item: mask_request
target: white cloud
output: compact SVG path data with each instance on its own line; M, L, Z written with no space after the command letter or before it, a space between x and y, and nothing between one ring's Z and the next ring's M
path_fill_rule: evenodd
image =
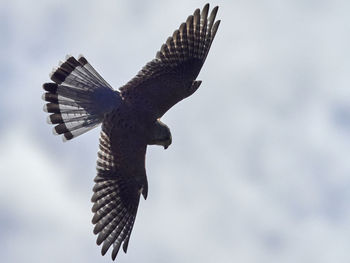
M350 181L349 144L349 39L346 25L350 21L346 11L350 5L345 1L287 1L279 3L265 1L219 2L220 7L218 16L223 20L200 77L204 81L199 91L167 113L163 120L172 128L173 143L167 151L152 146L146 155L150 189L148 201L141 201L127 256L119 254L119 261L166 262L340 262L350 262L346 244L350 243L348 224L350 217L348 186ZM126 1L50 2L31 8L31 2L13 1L2 10L8 10L9 41L3 41L2 68L10 68L11 74L3 74L7 84L0 99L4 121L0 125L0 173L3 179L0 185L1 225L1 253L8 262L36 262L40 261L61 262L110 262L109 256L101 258L91 230L90 198L97 146L97 130L67 145L51 135L42 112L41 83L48 80L47 76L53 66L68 53L86 55L96 67L116 88L135 74L194 8L201 7L202 3L183 1L172 2L153 1L141 6Z
M83 200L81 193L75 191L67 180L67 176L73 176L60 163L53 159L34 141L32 137L27 135L22 126L5 132L0 141L0 158L1 162L0 173L3 177L0 186L0 195L1 217L3 221L2 228L5 233L1 235L2 243L6 245L1 248L3 254L9 256L6 262L33 261L45 262L50 258L50 262L59 262L70 254L75 259L73 251L78 248L89 246L91 227L89 223L90 212L88 200ZM65 251L66 255L59 255Z

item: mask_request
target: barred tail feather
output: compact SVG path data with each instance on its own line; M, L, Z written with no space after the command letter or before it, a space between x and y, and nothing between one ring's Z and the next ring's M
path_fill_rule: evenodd
M53 70L50 77L53 82L43 84L43 89L47 92L43 94L43 99L48 103L44 105L44 111L51 113L47 118L48 123L56 125L53 130L54 134L62 134L64 141L74 138L86 132L100 124L103 120L104 114L110 111L122 101L118 91L114 91L110 85L102 78L83 56L79 56L78 60L71 56L67 56L65 62L61 63L58 68Z

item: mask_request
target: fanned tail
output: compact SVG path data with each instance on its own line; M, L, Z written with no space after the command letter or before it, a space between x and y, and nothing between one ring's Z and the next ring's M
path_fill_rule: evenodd
M102 78L83 56L79 56L78 60L71 56L67 56L65 62L61 63L58 68L53 70L50 77L53 82L43 84L43 88L47 92L43 94L43 99L48 102L44 107L44 111L51 113L47 118L48 123L56 125L53 130L54 134L61 134L64 141L74 138L86 132L100 124L103 120L105 114L120 104L121 98L118 91L113 90L111 86Z

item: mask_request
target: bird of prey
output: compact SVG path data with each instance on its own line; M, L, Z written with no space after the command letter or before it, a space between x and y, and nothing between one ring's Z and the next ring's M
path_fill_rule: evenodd
M201 86L201 81L196 79L204 63L221 20L215 20L218 7L213 8L208 17L209 4L206 4L201 11L197 8L162 46L155 59L146 64L136 76L118 90L114 90L91 65L84 56L79 56L77 60L72 56L68 56L50 75L52 82L43 84L44 91L43 98L46 102L43 109L50 114L47 119L49 123L54 125L53 132L62 136L64 141L73 139L102 123L97 163L97 175L94 180L92 203L94 234L98 235L97 244L102 246L102 256L112 247L112 260L116 258L121 245L126 253L131 233L135 220L141 193L146 200L148 191L148 186L145 167L145 157L147 145L161 145L166 149L172 142L171 130L159 120L173 105L193 94Z

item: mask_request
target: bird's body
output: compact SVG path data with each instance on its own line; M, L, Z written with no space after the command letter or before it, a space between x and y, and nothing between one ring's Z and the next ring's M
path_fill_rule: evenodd
M53 71L51 75L52 82L42 85L46 92L42 98L48 102L43 109L51 114L48 118L48 123L55 124L54 133L63 135L63 140L70 140L84 133L102 123L97 165L97 175L95 179L94 194L92 198L94 216L91 222L95 225L94 233L98 234L97 244L102 246L102 255L113 245L112 259L115 259L121 245L126 253L141 194L146 199L148 192L148 186L145 167L145 158L147 145L161 145L166 149L172 142L170 130L166 125L159 120L173 105L194 93L202 83L196 79L205 60L219 25L219 21L214 22L218 8L214 8L208 18L209 4L203 7L202 13L198 8L174 33L161 48L155 59L150 62L130 81L116 92L97 72L82 55L77 59L70 56Z

